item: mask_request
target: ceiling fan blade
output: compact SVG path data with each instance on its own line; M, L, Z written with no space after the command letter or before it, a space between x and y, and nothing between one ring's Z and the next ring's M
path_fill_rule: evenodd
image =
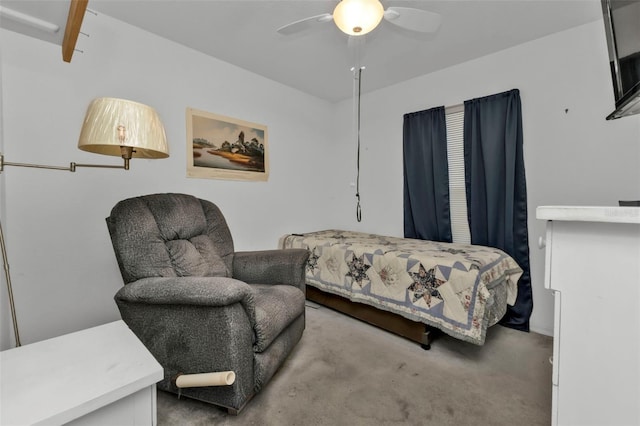
M437 31L441 22L441 15L436 13L420 9L401 7L390 7L385 10L384 18L391 23L400 27L410 30L425 33L429 33Z
M302 19L285 25L277 29L277 32L283 35L288 35L296 33L312 27L317 23L322 23L331 21L333 19L332 15L328 13L323 14L314 16Z

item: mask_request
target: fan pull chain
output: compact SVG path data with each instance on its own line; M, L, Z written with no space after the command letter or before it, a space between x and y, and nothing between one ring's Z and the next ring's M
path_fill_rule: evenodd
M362 218L362 211L360 201L360 192L359 188L360 174L360 158L361 142L360 138L361 116L361 79L362 71L366 68L362 66L357 69L355 67L351 69L354 73L354 107L356 131L357 145L357 166L356 189L356 197L357 201L356 208L356 217L358 222L361 222Z

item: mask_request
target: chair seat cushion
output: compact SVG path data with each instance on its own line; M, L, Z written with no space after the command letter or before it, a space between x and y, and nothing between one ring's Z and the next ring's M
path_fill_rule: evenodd
M255 308L255 328L256 339L254 346L254 352L259 353L263 352L278 336L287 327L297 318L304 313L305 307L305 296L303 292L296 287L289 285L279 285L251 284Z

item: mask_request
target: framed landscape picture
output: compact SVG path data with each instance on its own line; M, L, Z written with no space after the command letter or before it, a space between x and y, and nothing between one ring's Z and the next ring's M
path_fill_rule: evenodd
M259 181L267 181L269 171L267 133L266 126L216 114L187 108L186 120L187 124L187 177Z

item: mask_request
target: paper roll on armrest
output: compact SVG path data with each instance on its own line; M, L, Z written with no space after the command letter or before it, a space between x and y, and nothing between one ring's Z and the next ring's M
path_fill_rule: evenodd
M232 371L225 371L223 372L219 372L195 374L183 374L178 376L175 381L177 387L180 388L201 387L214 386L223 386L232 385L235 381L235 373Z

